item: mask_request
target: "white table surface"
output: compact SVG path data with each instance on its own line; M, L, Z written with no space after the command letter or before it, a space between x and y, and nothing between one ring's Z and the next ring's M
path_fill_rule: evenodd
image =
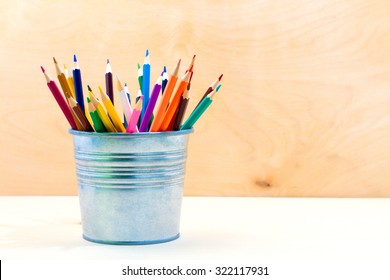
M163 244L136 246L121 246L97 244L82 240L78 197L0 197L0 259L105 259L150 260L154 259L175 260L213 260L278 259L287 260L308 259L344 261L390 261L390 199L326 199L304 198L241 198L185 197L183 203L181 226L181 237L177 240Z

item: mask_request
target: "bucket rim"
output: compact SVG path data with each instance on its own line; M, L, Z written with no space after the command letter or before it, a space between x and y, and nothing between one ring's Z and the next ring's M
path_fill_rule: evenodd
M112 132L91 132L75 130L70 128L69 131L70 134L80 136L97 137L101 138L106 137L110 138L113 137L120 138L147 137L154 137L169 136L184 135L189 134L194 132L194 128L183 130L174 131L154 132L140 132L134 133Z

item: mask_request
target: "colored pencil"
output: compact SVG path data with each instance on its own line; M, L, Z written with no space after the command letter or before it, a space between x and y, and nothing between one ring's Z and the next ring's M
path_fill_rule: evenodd
M114 103L114 95L113 86L112 71L111 66L108 58L107 61L105 77L106 93L107 95L110 99L112 103L113 105Z
M72 129L77 130L77 128L76 124L69 107L62 94L55 82L50 77L46 72L44 68L41 65L41 69L46 79L47 83L47 85L52 93L52 94L63 113L68 121Z
M77 102L73 97L69 97L68 99L68 103L71 109L72 111L73 109L74 114L77 118L79 121L81 125L81 130L84 131L93 131L93 129L86 117L80 106L79 106Z
M65 98L68 98L72 96L71 93L70 87L69 87L67 79L65 75L61 69L55 57L53 57L53 59L55 66L58 80L63 91Z
M190 89L191 83L193 75L193 70L196 56L195 54L192 59L191 63L187 71L191 73L190 76L189 82L187 88L189 91Z
M180 127L186 111L189 100L189 91L187 87L180 101L178 110L175 119L173 127L173 130L180 130Z
M108 116L104 108L98 99L93 93L90 87L88 86L89 93L89 97L96 109L98 113L99 117L104 125L105 129L109 132L117 132L116 128L115 127Z
M142 102L143 98L141 96L136 103L134 107L133 112L130 118L127 129L126 130L127 133L131 133L138 132L137 125L138 120L140 116L142 108Z
M75 92L76 100L82 109L85 112L84 103L83 91L82 86L81 71L77 61L76 55L74 55L74 63L73 76Z
M163 76L162 83L162 89L161 91L163 95L168 81L168 76L166 68L166 66L164 66Z
M138 102L140 98L143 98L141 89L139 89L135 100L136 104Z
M223 74L221 74L218 79L215 80L208 88L202 97L199 101L197 105L195 106L194 110L198 107L202 100L207 97L207 95L215 89L220 82L223 76Z
M123 88L124 88L126 94L130 105L131 105L132 101L131 103L131 98L130 93L128 88L127 83L125 83Z
M73 77L69 75L69 72L67 68L66 64L64 64L64 73L68 83L69 89L70 87L72 97L75 98L74 84Z
M137 66L138 68L138 79L139 87L141 90L142 92L143 76L143 69L141 68L139 62Z
M114 106L109 98L103 91L101 87L100 86L98 87L101 95L102 101L106 109L108 114L112 121L115 127L118 132L125 132L126 130L122 123L122 122Z
M174 95L173 96L171 101L169 105L163 118L163 120L160 128L159 131L167 131L170 123L177 109L180 102L180 99L184 91L187 87L189 80L190 72L187 72L182 79Z
M150 63L149 52L150 51L146 50L146 53L143 66L143 75L142 86L141 91L142 89L143 99L141 117L143 119L147 106L149 102L150 86L150 74L151 68Z
M191 129L196 122L211 104L214 96L221 86L221 84L217 86L215 90L208 94L208 95L200 104L190 115L188 118L180 128L180 130L189 129Z
M132 109L127 95L123 85L122 84L118 76L116 76L117 80L117 85L119 94L123 108L123 110L126 122L129 123L130 117L132 113Z
M152 116L153 110L160 92L161 88L162 78L162 74L164 73L161 73L152 91L150 99L141 123L141 127L140 125L139 130L141 132L147 132L151 116Z
M180 66L180 64L181 60L179 60L176 66L169 79L161 102L152 124L150 128L150 132L154 132L159 131L165 113L170 99L178 79L178 73Z
M97 132L105 132L107 131L104 126L93 103L92 103L90 98L88 96L87 99L87 105L89 113L93 123L94 130Z
M65 99L68 103L68 100L71 96L71 92L68 82L64 73L61 69L55 57L53 57L53 60L55 65L58 81L59 81L64 94ZM83 130L83 126L80 122L78 118L75 113L70 106L70 104L68 104L70 108L72 116L76 124L77 128L77 130Z

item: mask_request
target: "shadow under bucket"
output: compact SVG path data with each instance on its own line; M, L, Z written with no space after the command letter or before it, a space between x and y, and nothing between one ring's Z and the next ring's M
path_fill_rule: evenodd
M192 130L150 133L100 133L69 130L73 137L83 233L84 239L94 242L110 244L148 244L166 242L179 238L180 215L183 192L188 139Z

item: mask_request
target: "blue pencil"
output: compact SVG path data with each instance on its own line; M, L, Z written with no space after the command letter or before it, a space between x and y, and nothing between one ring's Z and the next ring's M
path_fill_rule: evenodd
M143 119L147 106L149 102L150 86L150 73L151 69L150 64L149 52L150 51L146 50L146 53L143 66L143 70L142 89L143 99L141 116L141 120Z
M84 106L84 102L82 84L81 73L77 60L76 55L74 55L74 63L73 76L75 92L76 100L78 104L79 104L83 111L83 113L85 109Z
M166 66L164 66L163 76L162 85L162 94L163 94L168 81L168 76L166 68Z

